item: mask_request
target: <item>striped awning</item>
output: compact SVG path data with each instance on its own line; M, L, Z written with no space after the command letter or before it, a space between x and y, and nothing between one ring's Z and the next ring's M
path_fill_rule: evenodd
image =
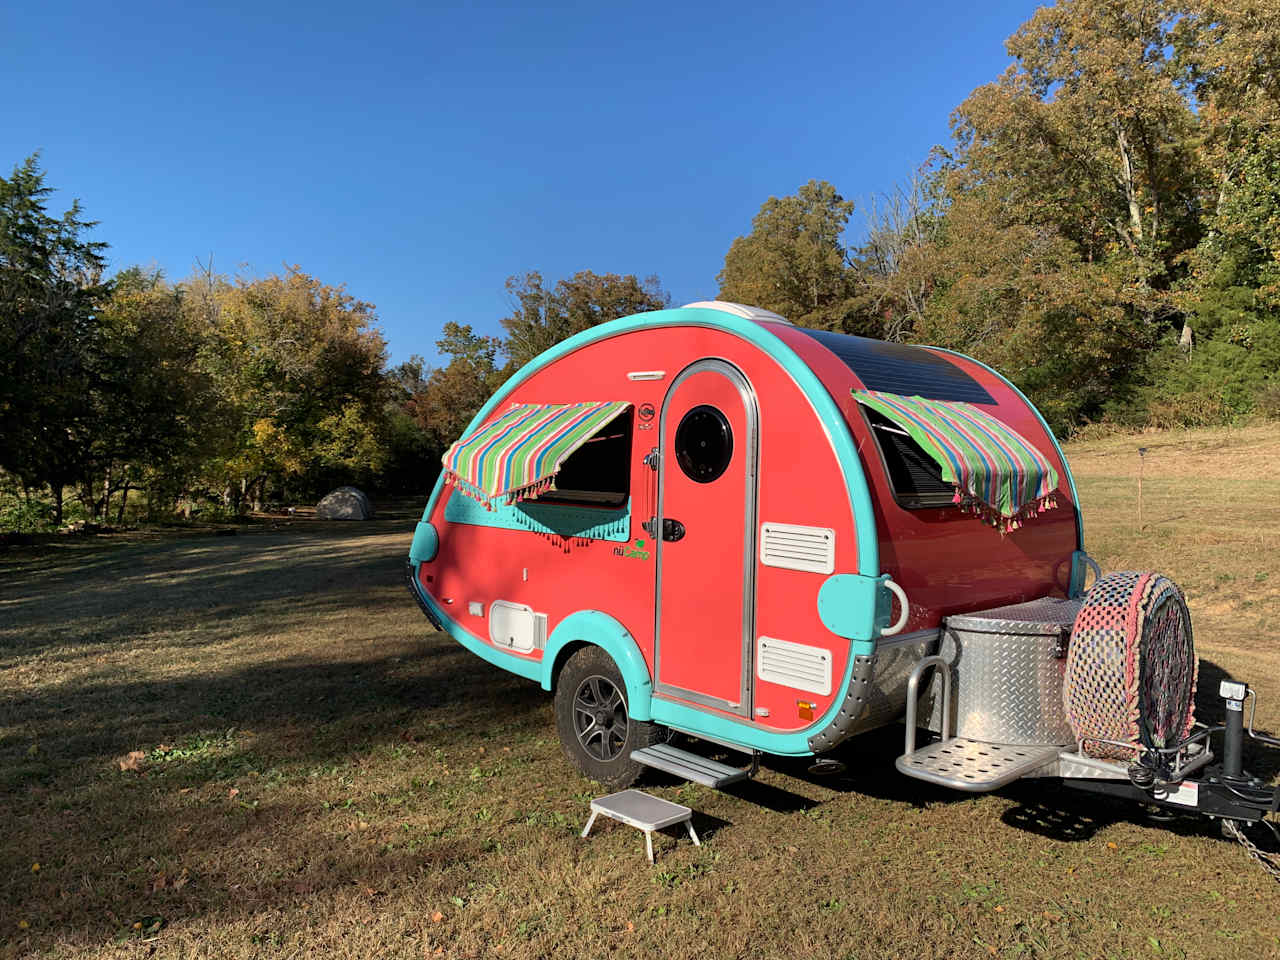
M516 404L472 433L456 441L442 457L445 479L464 493L491 507L501 497L510 502L534 497L554 487L554 479L564 461L601 429L630 407L630 402L613 401L564 404Z
M857 400L903 429L940 466L943 479L956 488L955 502L1005 533L1019 528L1025 521L1058 504L1054 495L1060 481L1057 472L1035 445L1006 424L970 403L933 400L874 391L853 391Z

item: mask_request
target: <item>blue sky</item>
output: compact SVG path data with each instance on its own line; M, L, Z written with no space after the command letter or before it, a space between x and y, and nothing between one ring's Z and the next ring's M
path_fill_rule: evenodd
M6 171L38 148L58 212L78 196L111 248L112 268L153 262L178 279L211 253L219 270L264 275L290 263L375 305L395 362L416 353L435 358L434 339L446 319L495 333L508 305L504 278L536 268L551 281L581 269L658 276L677 304L714 295L724 253L768 196L788 194L810 178L828 179L858 205L911 174L935 143L947 141L949 113L975 86L995 78L1007 63L1002 41L1035 10L1032 2L955 3L511 4L258 3L234 5L136 2L117 6L71 0L57 4L8 4L0 14L0 80L8 94L0 119L0 165Z

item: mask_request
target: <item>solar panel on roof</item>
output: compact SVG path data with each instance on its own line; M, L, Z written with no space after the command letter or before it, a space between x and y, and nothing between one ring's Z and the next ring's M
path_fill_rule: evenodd
M802 328L795 329L812 338L832 352L855 373L868 389L936 400L994 404L995 400L984 387L966 372L941 355L915 346L832 332Z

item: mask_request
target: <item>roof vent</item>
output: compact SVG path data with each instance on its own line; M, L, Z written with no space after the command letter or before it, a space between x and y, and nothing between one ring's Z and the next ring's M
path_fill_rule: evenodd
M766 522L762 524L760 543L760 560L762 565L809 572L829 574L834 573L835 561L835 536L834 529Z
M759 307L717 300L708 300L685 304L682 308L695 308L715 310L732 314L749 320L778 322L790 324L790 321L778 314Z

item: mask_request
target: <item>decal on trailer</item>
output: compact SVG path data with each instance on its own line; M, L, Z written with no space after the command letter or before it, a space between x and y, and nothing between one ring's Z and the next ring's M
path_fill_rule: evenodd
M634 541L634 545L631 544L615 547L613 551L614 555L619 557L646 560L650 559L651 553L645 547L647 542L643 539L638 538Z

